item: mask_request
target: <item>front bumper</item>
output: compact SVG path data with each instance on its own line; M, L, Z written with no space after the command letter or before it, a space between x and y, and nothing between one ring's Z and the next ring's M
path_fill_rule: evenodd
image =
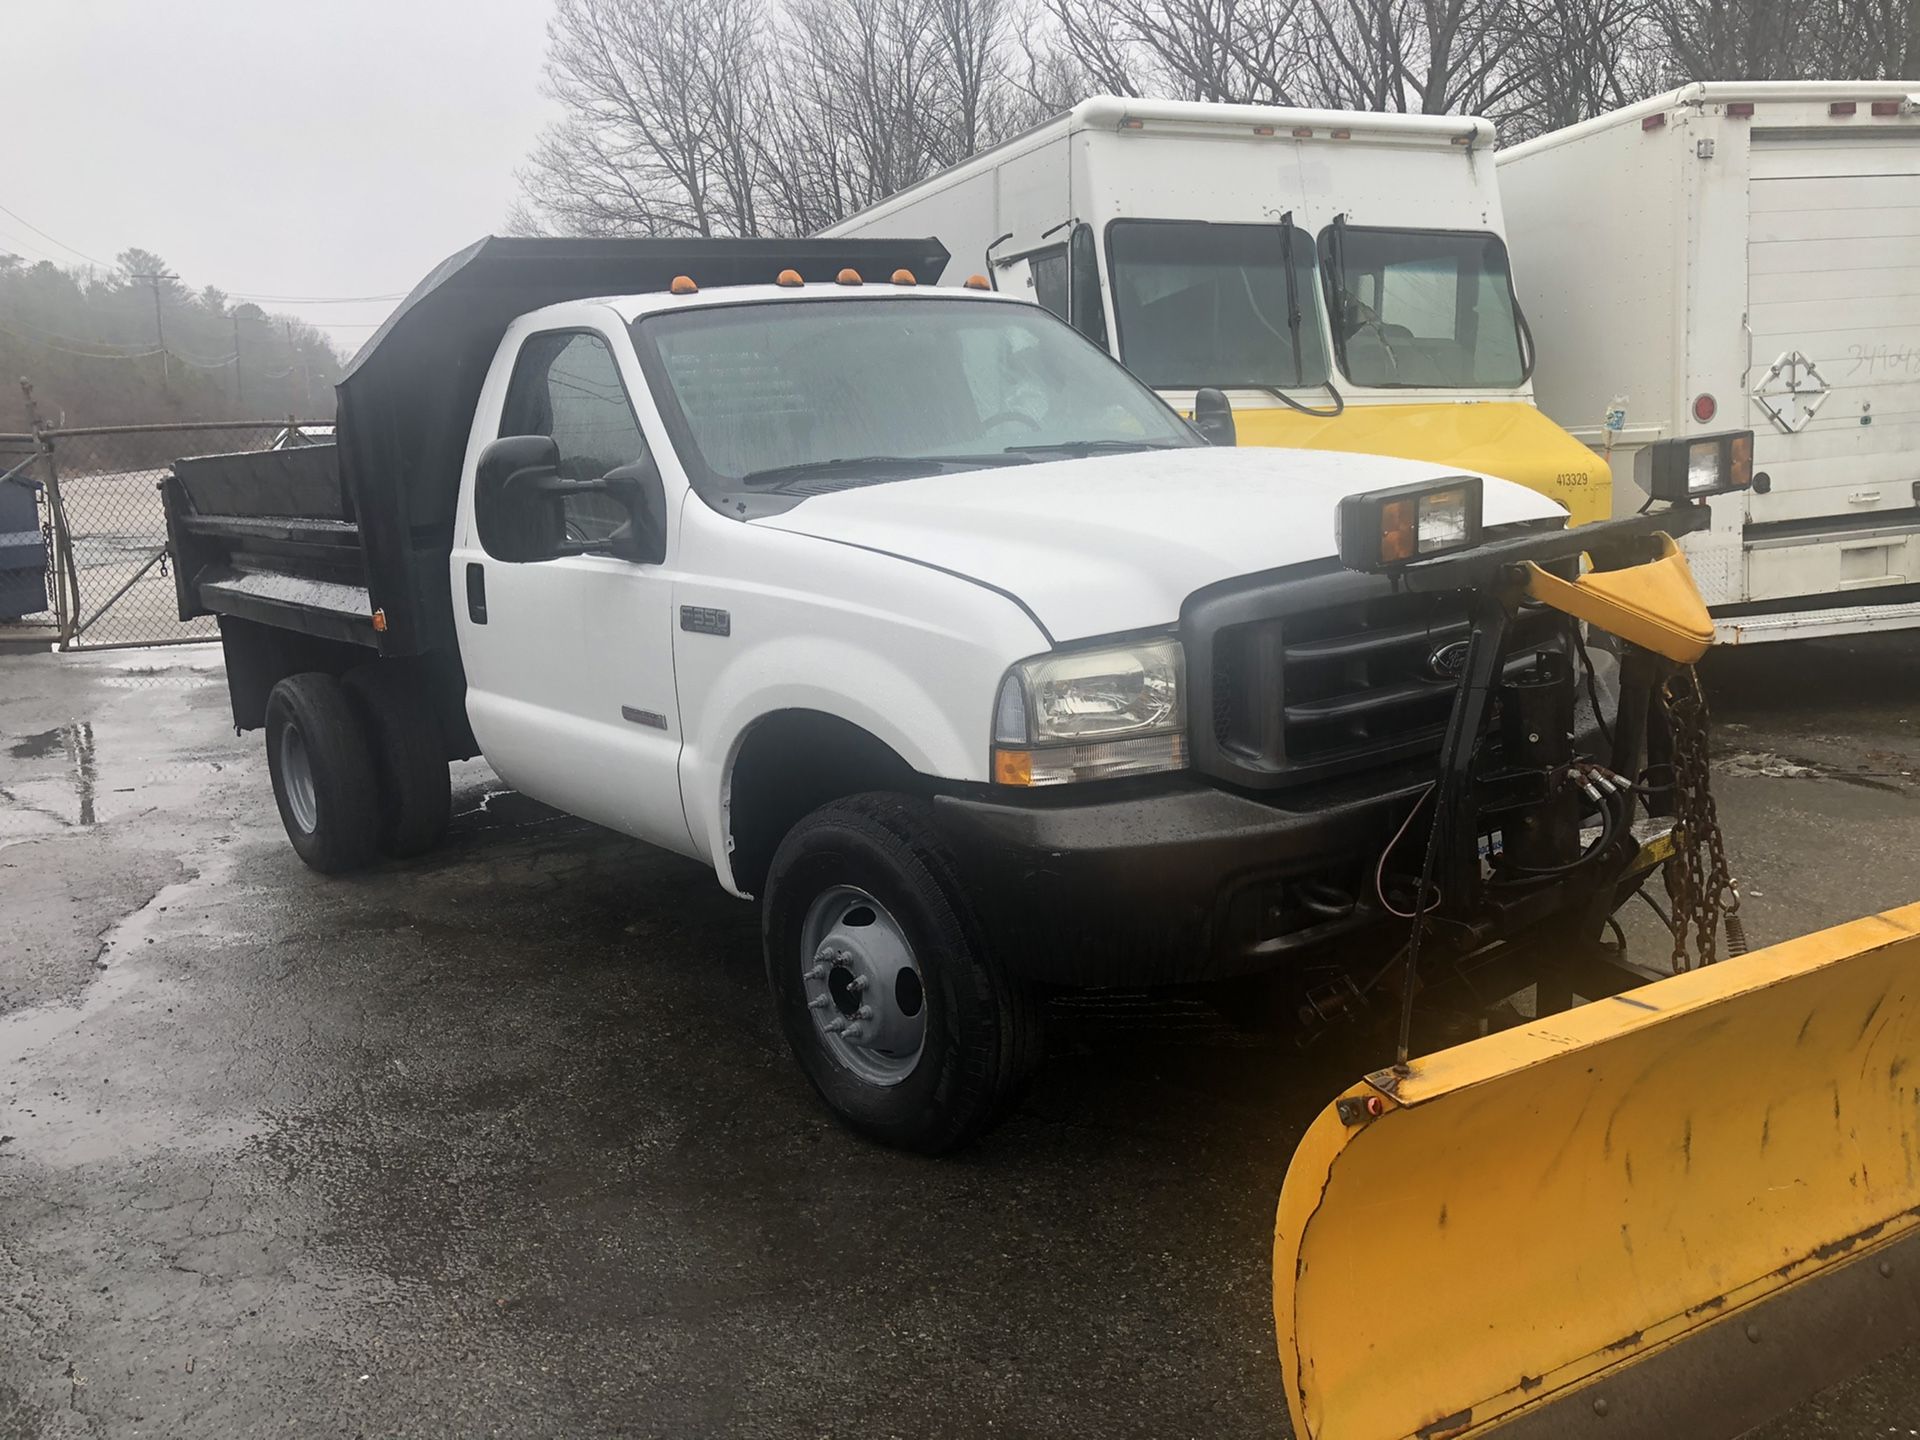
M1153 985L1222 979L1272 969L1330 943L1355 941L1386 918L1372 894L1372 864L1432 775L1409 769L1391 784L1315 795L1312 803L1257 800L1185 777L1115 786L1103 796L1026 799L984 794L938 796L935 811L992 946L1016 972L1038 982L1073 985Z

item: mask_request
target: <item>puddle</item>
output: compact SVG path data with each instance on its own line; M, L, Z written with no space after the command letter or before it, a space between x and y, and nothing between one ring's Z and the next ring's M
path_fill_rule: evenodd
M56 1001L0 1015L0 1063L16 1061L62 1037L98 1015L125 995L138 982L141 972L130 960L171 910L176 928L196 910L185 903L193 896L222 886L234 868L233 858L222 855L208 859L198 871L159 890L146 904L111 926L101 938L101 948L94 962L98 976L76 1001Z
M94 731L91 721L74 721L62 726L23 737L8 747L11 758L29 760L65 756L65 774L57 781L44 777L0 782L0 835L24 829L44 831L48 819L63 828L71 826L90 827L97 823L96 794L98 781ZM71 796L72 812L70 819L65 805L55 805L55 799Z
M9 747L9 754L15 758L30 759L41 758L52 753L63 745L69 727L56 727L18 740Z

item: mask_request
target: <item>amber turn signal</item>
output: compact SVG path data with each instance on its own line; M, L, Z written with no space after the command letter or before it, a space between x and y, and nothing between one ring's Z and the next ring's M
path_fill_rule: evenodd
M836 278L837 283L846 286L857 286L863 283L862 278L857 270L850 267L839 270Z
M677 275L671 281L669 287L670 293L677 295L690 295L698 292L698 286L691 277L684 275Z
M783 287L795 288L803 286L803 278L796 270L789 268L781 271L777 278L777 284Z
M1026 787L1032 784L1032 753L1025 750L995 749L993 759L993 779L996 784Z

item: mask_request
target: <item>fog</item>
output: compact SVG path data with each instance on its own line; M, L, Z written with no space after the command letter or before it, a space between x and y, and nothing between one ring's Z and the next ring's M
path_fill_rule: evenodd
M18 216L0 213L0 251L72 265L89 257L107 267L129 245L156 251L194 290L209 284L321 325L350 354L392 302L320 303L307 297L384 296L407 290L434 261L484 233L501 231L518 190L514 175L552 108L540 95L546 0L338 0L305 8L277 0L0 0L7 63L5 143L0 149L0 204Z

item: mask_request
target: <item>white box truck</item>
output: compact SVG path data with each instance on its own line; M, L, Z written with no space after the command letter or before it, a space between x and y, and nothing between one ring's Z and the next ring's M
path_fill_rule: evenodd
M1546 412L1609 458L1617 476L1630 478L1636 454L1652 441L1744 425L1756 432L1753 490L1714 501L1714 527L1687 540L1688 555L1725 641L1740 643L1920 626L1920 86L1899 82L1698 83L1499 152L1499 177L1525 310L1539 344L1538 398ZM1616 483L1615 505L1629 507L1638 491Z
M1530 383L1532 353L1514 296L1493 163L1494 127L1485 120L1099 96L831 227L827 235L880 238L933 235L1000 290L1037 300L1122 361L1179 410L1192 413L1202 387L1225 391L1241 444L1340 450L1403 457L1512 479L1564 504L1576 525L1612 512L1608 466L1536 409Z

